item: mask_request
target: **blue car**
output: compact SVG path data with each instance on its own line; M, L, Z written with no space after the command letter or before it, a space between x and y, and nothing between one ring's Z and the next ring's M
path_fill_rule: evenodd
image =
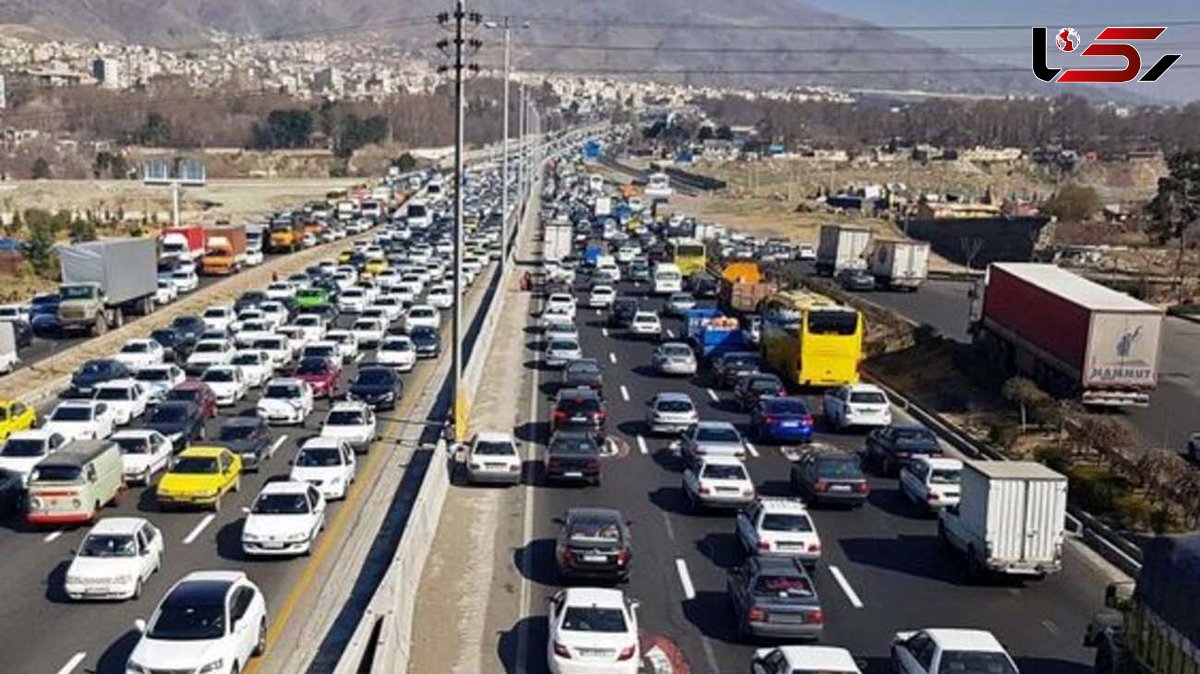
M758 440L765 442L808 442L812 440L813 426L813 419L803 400L798 397L781 396L761 398L751 409L751 424Z

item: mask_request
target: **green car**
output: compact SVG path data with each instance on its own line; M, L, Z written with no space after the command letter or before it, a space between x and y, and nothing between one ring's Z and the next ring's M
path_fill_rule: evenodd
M332 300L330 292L321 288L304 288L296 292L294 300L297 307L302 309L313 308L322 308L330 305Z

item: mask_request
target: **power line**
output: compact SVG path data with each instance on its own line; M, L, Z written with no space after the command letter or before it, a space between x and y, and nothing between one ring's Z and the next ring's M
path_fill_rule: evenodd
M956 53L1014 53L1014 46L971 47L950 49L936 46L884 48L777 48L755 47L701 47L626 45L609 45L566 43L521 43L520 48L536 50L621 52L689 53L704 54L827 54L834 56L845 54L898 54L913 53L922 54L947 52ZM1160 42L1155 41L1154 48L1167 48L1200 46L1200 41ZM1025 56L1026 51L1020 53Z
M569 17L517 16L516 19L525 20L544 25L571 26L594 28L710 30L728 31L741 30L803 32L872 32L895 31L924 32L968 32L1018 30L1029 31L1033 24L810 24L759 24L700 22L671 22L608 20L582 20ZM1177 27L1200 26L1200 19L1184 19L1172 21L1139 21L1139 25ZM1106 28L1111 24L1101 23L1097 24L1073 24L1077 29Z
M540 70L525 69L530 73L543 74L618 75L654 75L661 76L684 75L857 75L940 74L952 73L973 74L1004 73L1030 73L1029 67L1012 67L999 66L989 67L922 69L890 69L882 68L842 69L708 69L612 68L560 68ZM1200 64L1175 64L1171 70L1200 68ZM494 69L498 66L490 64L486 68Z

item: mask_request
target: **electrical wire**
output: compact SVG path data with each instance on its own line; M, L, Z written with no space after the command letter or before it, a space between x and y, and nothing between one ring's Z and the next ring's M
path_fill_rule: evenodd
M510 20L528 21L533 25L573 26L588 28L657 29L715 30L722 31L744 30L798 32L881 32L885 31L916 32L976 32L1018 30L1029 31L1033 24L875 24L871 23L853 24L754 24L740 23L603 20L584 20L568 17L538 16L509 16ZM1200 19L1181 19L1170 21L1157 21L1139 20L1138 25L1175 27L1200 26ZM1112 24L1073 24L1077 28L1106 28Z

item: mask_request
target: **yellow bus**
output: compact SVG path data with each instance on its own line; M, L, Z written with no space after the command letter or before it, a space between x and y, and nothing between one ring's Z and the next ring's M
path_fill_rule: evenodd
M672 260L685 278L706 269L706 248L703 242L692 239L678 239L672 243Z
M823 295L803 290L776 293L763 301L761 312L761 343L765 361L784 378L799 386L831 387L854 383L859 379L858 367L863 355L864 318L858 310L841 304Z

